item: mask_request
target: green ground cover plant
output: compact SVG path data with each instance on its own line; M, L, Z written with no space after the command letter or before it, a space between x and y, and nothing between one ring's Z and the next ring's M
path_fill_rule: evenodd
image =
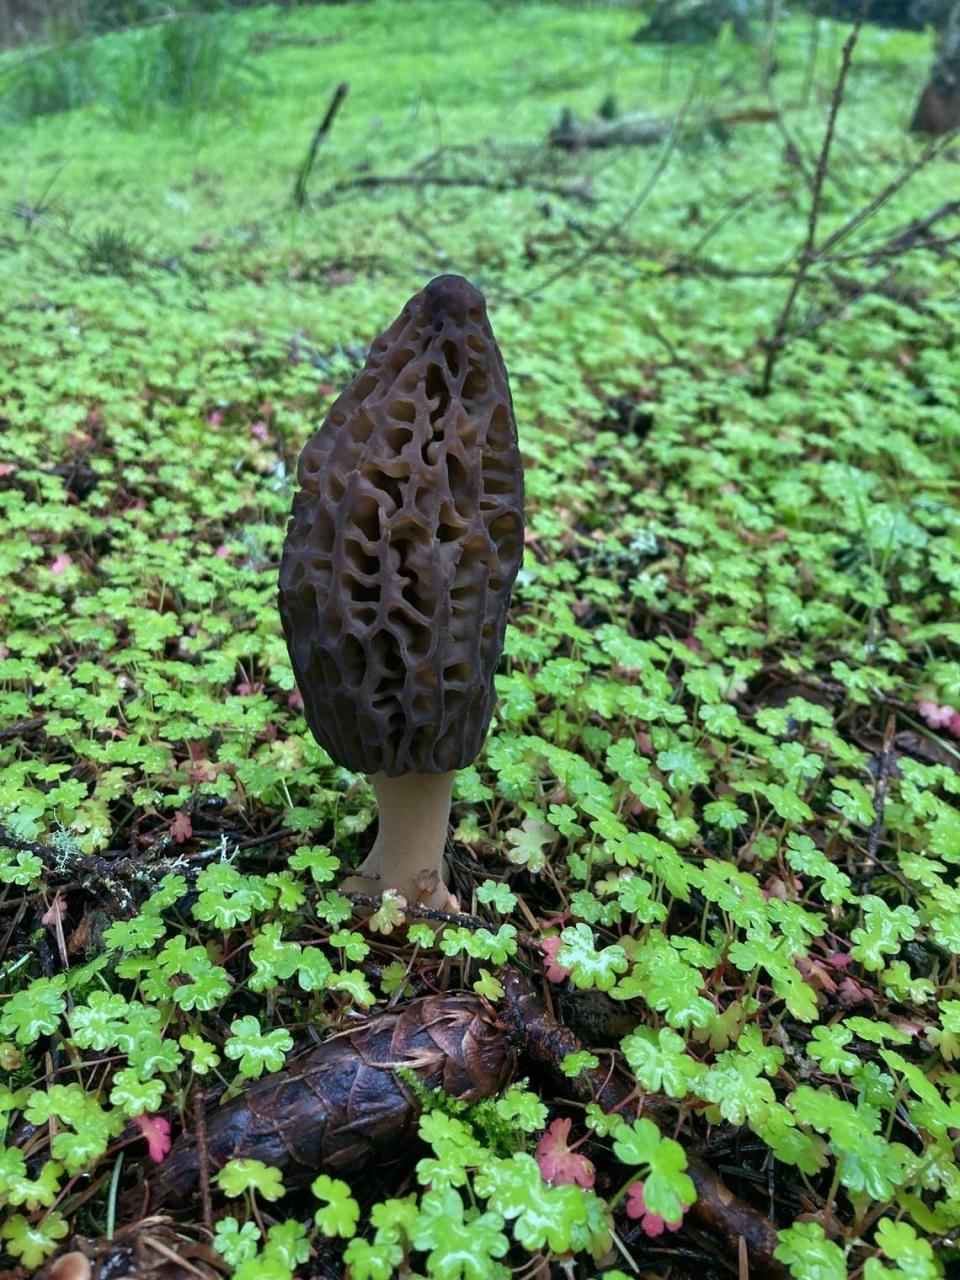
M87 42L67 88L13 50L0 68L0 242L0 1116L0 1238L11 1274L31 1275L75 1233L100 1240L125 1228L121 1193L137 1160L162 1160L206 1087L234 1097L316 1036L421 989L474 990L495 1005L505 964L545 982L583 1047L562 1063L567 1078L604 1066L673 1105L674 1127L563 1102L528 1077L475 1109L427 1098L414 1166L349 1182L321 1172L305 1194L257 1159L232 1160L213 1183L216 1257L239 1278L458 1276L726 1275L738 1259L690 1226L689 1152L698 1152L780 1230L777 1258L796 1280L947 1277L960 1256L960 976L960 616L960 398L955 208L927 235L915 227L953 199L957 147L926 151L905 129L930 56L925 35L865 29L854 50L819 208L817 244L841 234L832 258L811 261L765 396L762 370L807 229L818 151L849 28L790 17L776 31L773 118L717 124L726 108L771 104L754 49L724 29L705 46L636 45L632 8L382 1L215 16L225 44L192 64L173 22ZM513 600L494 727L476 765L457 775L451 853L464 916L439 929L385 906L367 923L333 886L370 846L375 804L365 780L333 765L307 732L278 623L275 583L299 448L401 302L432 276L452 269L484 290L510 373L527 470L528 546ZM545 142L563 109L591 118L604 109L684 120L658 147L560 151ZM303 208L290 198L311 137L339 83L350 89L317 155ZM196 1213L178 1229L203 1240Z
M187 124L196 112L238 106L262 80L247 53L247 41L236 20L223 15L193 13L181 15L167 14L117 35L95 38L87 34L68 35L41 48L9 54L4 68L0 115L10 121L25 121L94 104L118 126L127 129L141 127L160 115L179 116Z

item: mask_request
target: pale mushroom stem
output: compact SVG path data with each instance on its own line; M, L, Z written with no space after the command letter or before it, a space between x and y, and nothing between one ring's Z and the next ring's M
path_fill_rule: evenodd
M409 902L434 907L443 907L449 896L444 877L443 856L447 836L455 770L438 774L407 774L391 778L381 772L370 775L370 781L378 799L379 829L373 848L357 871L340 885L341 891L377 895L387 888L398 890Z

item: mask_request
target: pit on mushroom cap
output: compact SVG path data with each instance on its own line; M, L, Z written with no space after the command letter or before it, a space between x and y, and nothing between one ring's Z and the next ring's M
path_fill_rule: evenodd
M444 900L443 858L454 772L476 758L486 734L494 703L493 675L502 651L507 608L523 549L523 474L507 377L481 294L461 276L440 276L407 303L397 320L373 344L365 366L336 402L301 454L297 495L281 562L279 602L283 626L309 727L335 761L370 776L380 804L380 829L370 856L342 888L372 892L393 887L410 899L436 905Z

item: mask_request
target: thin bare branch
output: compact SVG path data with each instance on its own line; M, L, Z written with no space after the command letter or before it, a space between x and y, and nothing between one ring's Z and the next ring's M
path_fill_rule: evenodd
M611 238L622 233L653 191L673 155L682 131L692 108L704 65L702 61L692 81L685 100L652 170L639 192L623 211L596 236L580 253L557 269L527 293L527 297L535 296L560 279L578 270L593 257L604 250Z
M816 248L817 256L824 256L872 217L922 169L946 150L950 142L960 136L960 126L951 132L930 143L911 164L907 166L861 209L853 215Z
M824 185L829 165L829 158L839 112L854 51L862 26L862 19L854 25L843 47L841 65L833 91L827 123L815 173L805 240L799 256L798 268L773 333L767 345L767 352L761 384L761 393L765 395L769 393L777 361L784 345L784 337L795 305L808 271L816 258L816 235Z
M433 174L422 172L411 172L404 174L363 174L337 182L323 192L315 203L324 205L334 203L338 197L355 190L394 186L408 186L418 188L431 185L448 188L473 188L501 192L510 192L527 190L595 205L596 199L580 186L561 186L526 179L519 175L507 178L493 178L480 175L452 174Z

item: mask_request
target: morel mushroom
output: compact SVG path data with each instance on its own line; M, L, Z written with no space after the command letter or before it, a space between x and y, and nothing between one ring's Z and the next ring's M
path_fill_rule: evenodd
M440 276L408 302L395 322L375 341L362 371L337 400L299 458L299 484L281 563L278 606L308 725L319 743L343 766L369 775L379 802L379 829L372 851L341 888L375 894L391 887L411 901L440 906L446 899L443 858L455 771L474 760L486 735L494 704L493 675L502 651L508 602L523 550L523 477L507 375L479 292L460 276Z

